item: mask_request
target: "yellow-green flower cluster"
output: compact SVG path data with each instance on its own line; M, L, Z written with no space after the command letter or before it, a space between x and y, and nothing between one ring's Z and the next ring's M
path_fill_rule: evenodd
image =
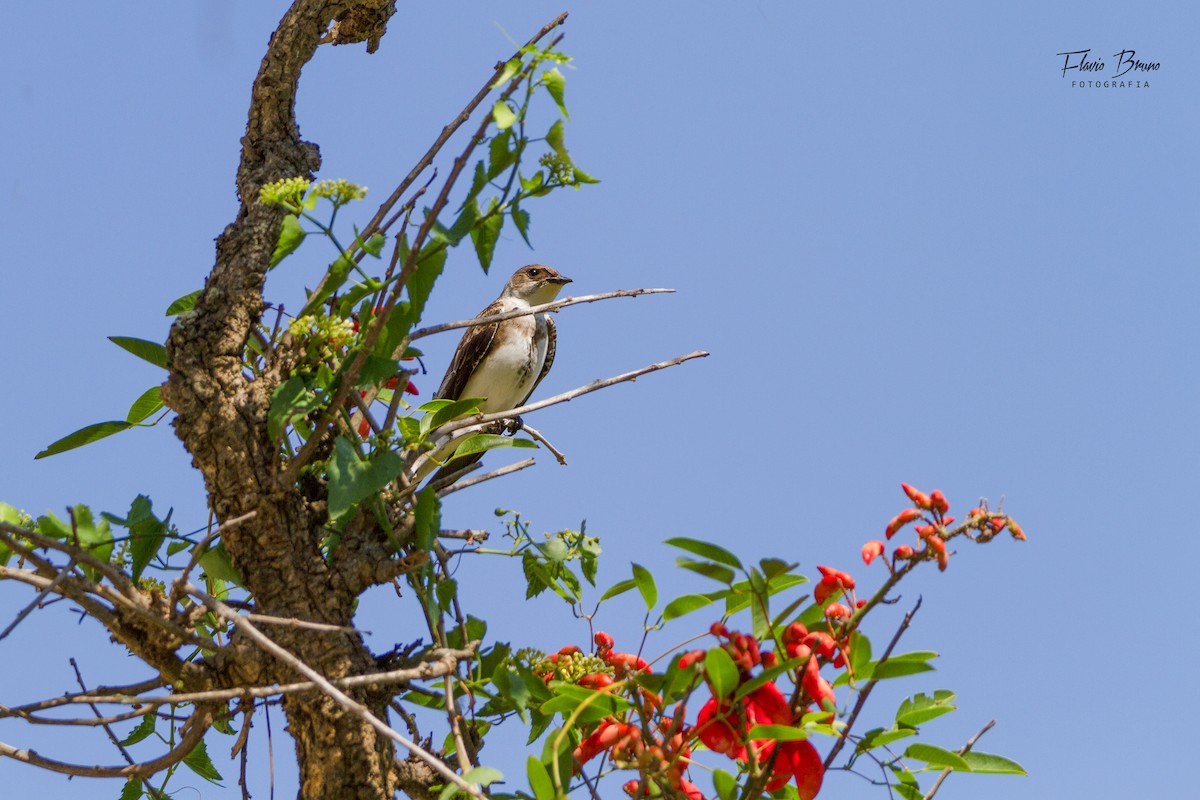
M532 667L533 673L543 675L550 674L553 678L573 683L577 682L585 676L598 673L613 674L613 668L607 664L599 657L581 652L560 652L544 659Z
M352 321L343 318L320 315L306 315L293 319L289 324L288 329L292 336L304 343L313 346L312 356L319 359L327 359L333 357L337 350L351 343L356 335Z
M546 153L539 158L539 164L548 170L551 180L564 185L575 185L574 167L569 159L558 153Z
M358 186L343 179L327 179L319 182L313 187L313 196L328 198L337 206L345 205L353 200L366 198L367 188Z
M310 180L302 177L294 177L273 182L262 187L260 191L260 200L265 204L278 204L294 210L300 207L305 193L311 184Z

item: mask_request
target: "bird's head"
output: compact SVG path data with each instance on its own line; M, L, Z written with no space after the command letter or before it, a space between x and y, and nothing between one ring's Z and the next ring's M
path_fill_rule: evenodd
M534 305L552 302L564 285L573 281L547 265L534 264L522 267L513 274L506 285L503 296L519 299Z

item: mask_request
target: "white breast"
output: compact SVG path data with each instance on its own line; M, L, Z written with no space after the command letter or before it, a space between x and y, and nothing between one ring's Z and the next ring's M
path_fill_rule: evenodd
M531 315L502 322L489 352L476 368L463 389L461 397L487 397L486 402L480 407L483 414L509 410L518 406L529 393L541 372L546 355L547 345L546 323L543 315ZM513 301L513 308L529 306Z

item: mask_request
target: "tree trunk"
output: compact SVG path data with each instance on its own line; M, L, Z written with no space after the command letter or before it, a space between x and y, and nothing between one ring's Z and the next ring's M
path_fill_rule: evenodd
M299 484L280 481L279 445L268 436L266 420L272 392L287 375L284 363L272 373L251 380L242 367L246 343L263 310L262 288L284 212L258 202L259 188L267 182L298 176L311 177L321 162L316 146L301 141L293 110L300 69L310 60L323 35L338 43L367 40L373 49L394 9L394 0L323 1L297 0L280 21L255 81L237 181L241 202L239 214L218 239L216 262L193 311L179 317L168 341L170 376L162 391L165 403L176 411L175 429L202 474L218 522L254 512L251 518L222 532L222 540L259 613L348 627L356 596L365 586L325 561L321 549L325 513L321 497L306 496ZM301 797L313 800L376 800L393 797L398 787L417 797L429 794L421 787L437 782L406 762L397 765L394 744L358 716L319 692L288 695L284 707L300 766ZM375 659L356 634L264 625L273 641L329 679L376 671ZM235 656L215 663L219 682L229 686L296 681L295 669L235 636ZM387 719L387 694L354 695L380 719Z

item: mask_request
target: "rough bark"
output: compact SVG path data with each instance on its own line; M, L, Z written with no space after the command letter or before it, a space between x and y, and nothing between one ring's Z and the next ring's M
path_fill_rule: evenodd
M161 394L176 414L175 429L202 474L216 519L224 521L255 511L254 519L224 534L223 541L260 613L344 626L350 624L354 600L364 582L346 577L363 572L358 557L345 569L333 569L320 554L322 511L299 485L279 480L278 445L267 436L267 411L280 374L252 379L243 371L243 353L250 331L262 314L265 272L275 245L283 211L257 202L262 184L295 176L311 177L321 161L316 146L302 141L293 110L300 72L320 43L378 42L394 9L394 0L325 1L297 0L284 16L272 38L254 85L236 181L241 203L237 217L217 239L216 261L193 311L179 318L167 343L171 372ZM402 780L410 794L420 795L419 775L396 764L394 745L358 717L317 692L287 696L284 705L301 770L301 796L313 800L393 797ZM375 659L357 636L276 627L269 634L279 644L330 679L374 671ZM282 663L248 645L237 648L240 656L214 665L227 685L294 680L296 675ZM386 719L388 694L356 693L355 698ZM382 547L358 547L358 556L385 554Z

